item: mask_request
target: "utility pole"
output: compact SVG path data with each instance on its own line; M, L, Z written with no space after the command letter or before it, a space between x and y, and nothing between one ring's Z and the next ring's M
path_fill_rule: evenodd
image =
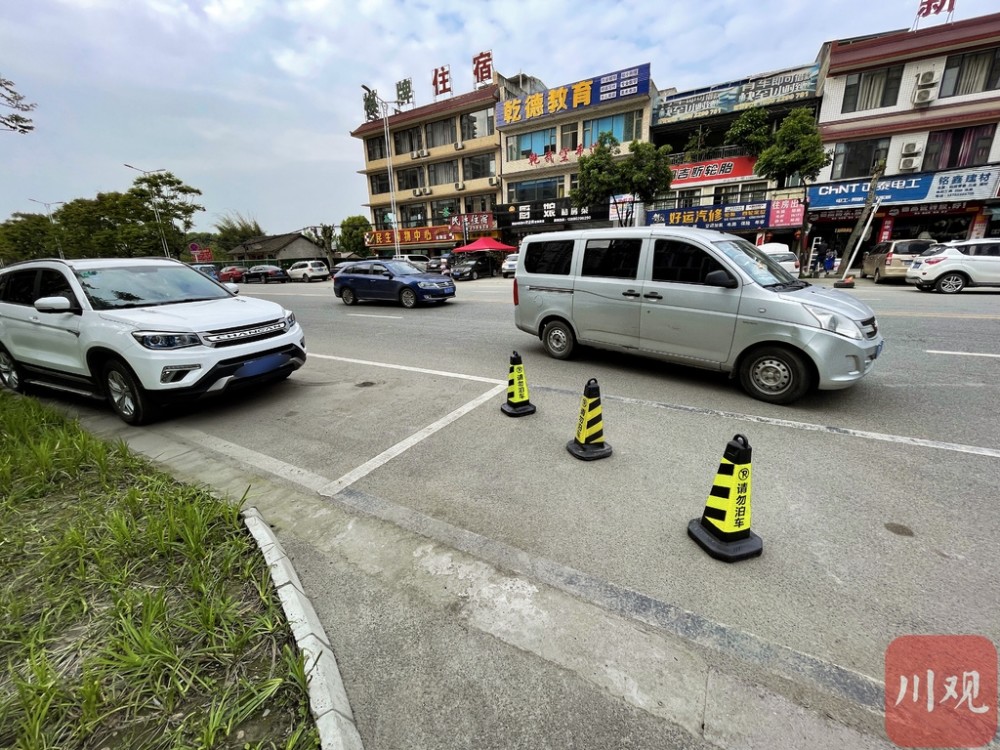
M151 199L151 205L153 209L162 245L164 256L169 258L170 256L167 243L160 216L159 209L157 205L156 196ZM148 171L125 163L125 167L141 172L146 176L153 174L166 172L166 169L160 169Z
M50 211L50 205L60 205L66 203L62 201L52 202L46 202L30 198L29 201L44 205L46 209L46 214L53 232L56 242L57 251L60 259L64 259L64 256L58 236L55 231L55 224Z

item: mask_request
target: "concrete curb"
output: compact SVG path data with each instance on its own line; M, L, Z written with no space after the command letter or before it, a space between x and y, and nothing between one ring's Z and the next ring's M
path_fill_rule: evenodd
M268 566L270 574L298 647L305 657L305 666L308 679L310 708L317 726L323 750L363 750L362 741L354 722L354 718L336 660L323 627L285 551L269 526L254 506L241 511L245 525L255 540Z

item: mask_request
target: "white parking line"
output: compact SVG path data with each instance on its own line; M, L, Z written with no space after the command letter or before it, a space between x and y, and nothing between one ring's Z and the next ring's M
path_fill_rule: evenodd
M965 352L934 350L926 350L926 353L947 355L964 356L984 357L991 358L1000 358L1000 354L985 353Z
M371 314L350 313L346 314L351 317L360 317L373 318L392 319L397 320L402 319L402 316L381 315Z
M494 378L489 378L446 371L441 371L387 363L370 361L327 355L317 354L310 352L308 357L372 366L418 373L429 374L492 384L501 384L506 385L508 381Z

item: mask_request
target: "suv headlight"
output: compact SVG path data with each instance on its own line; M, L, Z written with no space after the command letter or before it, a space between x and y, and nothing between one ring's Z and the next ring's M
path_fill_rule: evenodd
M156 350L169 350L201 345L201 340L197 334L141 331L136 331L131 334L139 344L146 348Z
M849 338L859 340L863 339L863 334L857 323L853 320L828 310L807 305L802 306L816 319L818 327Z
M296 317L294 312L286 310L285 315L286 329L291 330L295 326L296 322Z

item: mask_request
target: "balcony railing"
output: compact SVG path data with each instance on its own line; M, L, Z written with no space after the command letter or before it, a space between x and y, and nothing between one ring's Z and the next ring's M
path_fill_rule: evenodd
M693 162L725 158L730 157L746 156L750 155L741 146L722 146L671 154L668 157L670 165L676 165Z

